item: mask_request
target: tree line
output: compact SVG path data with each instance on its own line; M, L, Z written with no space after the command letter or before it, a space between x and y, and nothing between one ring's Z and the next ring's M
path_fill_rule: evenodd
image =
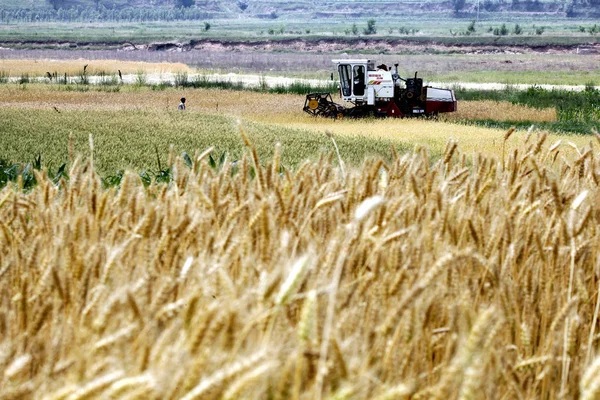
M203 20L215 18L216 13L207 11L197 8L179 7L175 8L159 7L109 9L101 5L96 8L77 6L72 8L64 9L65 8L52 9L30 10L26 9L8 10L0 9L0 21L5 24L19 22L142 22L188 20Z

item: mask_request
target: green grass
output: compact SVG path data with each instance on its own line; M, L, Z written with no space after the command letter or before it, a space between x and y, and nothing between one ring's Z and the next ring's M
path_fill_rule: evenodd
M483 83L526 84L575 85L584 85L591 82L600 86L600 69L589 71L528 71L465 71L442 74L427 75L427 79L431 81L442 82L464 82Z
M347 35L343 32L355 23L362 29L367 18L338 19L334 18L321 18L313 19L307 24L306 19L283 19L267 20L256 18L211 20L211 30L204 31L204 21L147 22L143 23L129 22L52 22L0 24L0 42L8 42L18 46L20 41L34 42L20 45L25 47L42 46L45 41L69 41L81 46L92 47L99 44L117 44L127 41L146 43L156 41L182 41L206 38L248 41L257 40L283 40L301 37L316 40L331 38L348 41L350 46L354 41L371 38L408 41L417 44L433 41L437 43L449 45L524 45L535 46L558 45L574 45L600 42L600 37L578 32L577 26L590 26L590 20L569 20L558 17L550 18L546 16L526 17L497 15L488 21L480 21L478 33L471 36L452 36L451 31L458 32L465 30L469 20L453 18L439 14L423 15L416 20L414 16L407 15L406 18L391 18L381 17L377 19L378 34L371 36ZM517 21L524 28L524 34L499 37L486 33L486 28L506 22L511 19L510 27ZM406 35L397 33L400 28L419 30L418 35ZM546 27L544 35L534 35L534 25ZM268 34L270 28L276 33ZM306 29L310 29L310 34L306 34ZM282 27L284 34L279 33Z
M166 165L171 143L177 154L200 152L211 146L215 146L215 154L227 152L230 160L240 159L244 150L239 130L234 118L190 112L185 113L160 111L153 112L135 111L73 111L58 113L54 111L1 109L0 116L3 122L0 126L0 135L2 142L0 149L0 159L12 163L27 163L41 155L46 165L53 169L68 161L69 134L73 135L75 152L86 157L90 155L89 134L94 138L94 158L97 171L103 176L111 175L120 170L127 169L139 172L157 168L156 146L162 161ZM292 169L307 159L317 159L321 153L333 151L331 140L325 135L303 130L281 128L258 123L244 122L242 126L256 145L260 158L265 159L272 157L276 142L282 145L282 165ZM392 142L382 139L338 137L337 142L344 161L351 165L360 165L367 156L373 155L389 158ZM398 147L396 142L395 147L400 151L409 150Z
M513 125L520 127L526 127L534 124L541 128L557 132L581 134L589 134L594 130L600 130L600 90L594 89L578 92L562 90L545 90L538 87L532 87L527 90L517 90L509 87L505 90L499 91L471 90L458 89L454 91L459 100L484 100L505 101L537 108L556 108L558 120L554 122L534 123L526 121L514 122L510 121L510 116L506 116L508 120L500 122L491 120L469 121L463 121L464 123L482 125L487 127L508 128Z
M194 77L194 79L189 79L187 73L180 73L175 75L175 87L196 88L202 88L207 89L214 88L226 90L235 90L239 91L244 90L269 93L278 94L295 94L304 95L316 92L329 92L334 93L338 91L337 83L333 82L322 86L315 86L305 82L297 81L293 82L289 85L283 85L269 86L264 80L256 87L244 85L243 82L238 82L227 79L211 79L207 76L202 75ZM155 90L169 85L152 85Z

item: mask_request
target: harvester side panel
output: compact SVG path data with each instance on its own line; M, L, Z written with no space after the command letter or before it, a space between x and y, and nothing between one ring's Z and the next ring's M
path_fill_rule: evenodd
M457 110L457 102L453 91L448 89L441 89L429 87L425 87L426 97L425 114L432 114L449 112L453 112Z

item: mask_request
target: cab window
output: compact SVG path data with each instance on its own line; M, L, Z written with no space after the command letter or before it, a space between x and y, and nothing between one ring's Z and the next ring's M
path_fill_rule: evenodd
M339 65L338 70L340 77L340 83L343 96L351 96L351 72L350 65L346 64L342 64L344 65Z
M353 91L355 96L363 96L365 91L365 70L363 65L354 66L353 73Z

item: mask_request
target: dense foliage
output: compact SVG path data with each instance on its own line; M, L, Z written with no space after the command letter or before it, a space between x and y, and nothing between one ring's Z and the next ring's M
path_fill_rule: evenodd
M48 9L32 10L24 9L12 10L0 9L0 22L4 23L25 22L141 22L187 20L201 20L213 18L219 15L218 13L188 6L176 7L161 7L127 8L115 9L102 6L96 8L77 7L66 9Z

